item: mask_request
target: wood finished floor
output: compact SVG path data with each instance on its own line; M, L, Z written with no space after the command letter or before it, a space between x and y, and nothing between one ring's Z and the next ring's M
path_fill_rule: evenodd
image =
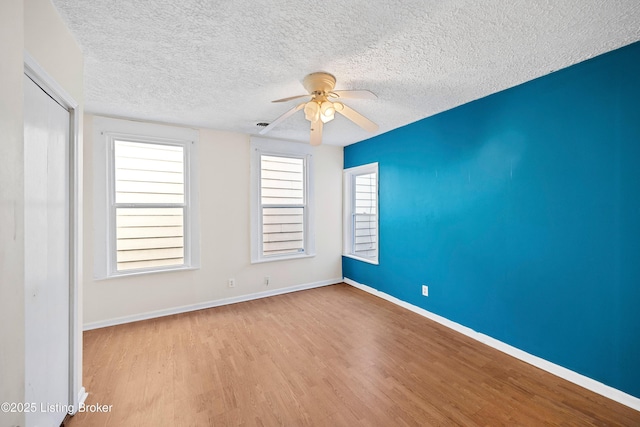
M84 384L89 394L87 403L113 405L110 413L79 413L66 424L70 427L107 426L358 426L412 426L445 425L484 426L509 425L535 426L542 425L640 425L640 413L574 385L390 303L349 286L341 284L232 305L84 332Z

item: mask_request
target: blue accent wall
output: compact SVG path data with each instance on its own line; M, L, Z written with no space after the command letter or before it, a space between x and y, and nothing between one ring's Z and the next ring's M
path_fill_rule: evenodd
M374 288L640 398L640 42L350 146L344 147L344 168L379 162L380 232L379 266L343 257L343 276ZM429 284L429 297L421 296L421 284Z

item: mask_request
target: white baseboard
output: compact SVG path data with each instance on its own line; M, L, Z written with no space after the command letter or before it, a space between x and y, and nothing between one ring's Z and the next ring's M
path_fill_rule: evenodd
M101 321L86 323L83 327L84 331L149 319L215 307L253 300L263 298L304 290L331 285L343 282L342 278L333 279L281 288L250 294L210 301L176 307L131 315Z
M503 342L416 306L368 286L356 282L345 277L344 282L352 286L379 297L434 321L509 355L573 383L636 410L640 412L640 398L633 396L578 373L516 348Z

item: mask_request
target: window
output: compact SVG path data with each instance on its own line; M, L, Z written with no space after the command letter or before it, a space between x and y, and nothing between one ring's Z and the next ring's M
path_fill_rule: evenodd
M262 221L262 252L264 256L287 254L295 254L304 252L304 159L269 155L261 155L261 199Z
M374 163L344 170L344 184L343 255L371 263L378 264L378 243L379 239L378 224L378 164Z
M199 260L196 199L194 190L195 176L194 153L196 149L197 132L189 129L96 117L94 121L94 161L95 215L96 225L99 230L96 237L96 277L101 278L136 273L141 273L197 267Z
M184 265L184 213L185 209L184 160L184 147L180 145L151 143L114 139L114 198L111 204L116 221L115 233L116 251L116 271L122 271L142 268Z
M252 230L252 262L261 262L302 257L314 255L313 213L312 206L313 199L310 182L312 157L310 147L303 144L258 138L252 138Z

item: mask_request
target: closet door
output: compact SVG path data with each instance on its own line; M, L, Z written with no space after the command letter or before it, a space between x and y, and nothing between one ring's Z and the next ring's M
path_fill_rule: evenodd
M26 75L24 81L24 156L25 178L24 186L25 208L25 315L26 323L25 348L26 352L25 369L25 403L32 404L25 416L27 426L58 426L64 418L70 401L70 209L69 177L70 121L69 112L50 97Z

